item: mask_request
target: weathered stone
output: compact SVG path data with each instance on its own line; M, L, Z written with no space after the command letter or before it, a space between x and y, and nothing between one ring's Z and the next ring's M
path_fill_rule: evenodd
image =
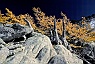
M36 58L40 63L43 62L41 63L45 62L43 63L48 63L47 59L48 61L50 58L50 49L46 46L41 49L36 57Z
M8 41L13 39L12 35L16 33L15 32L14 29L13 29L9 27L0 27L0 38L4 40L2 41Z
M16 33L15 35L12 35L13 40L14 39L18 37L22 36L26 34L31 33L31 37L30 37L23 43L19 43L11 42L6 44L1 38L0 41L1 46L0 51L0 59L1 57L0 62L3 64L83 64L82 61L81 59L80 61L80 59L76 57L77 56L73 54L62 45L58 45L52 46L51 42L49 38L49 37L46 36L39 33L33 32L32 34L30 29L29 32L25 29L27 28L23 29L25 28L21 25L16 24L15 27L12 27ZM20 31L21 30L23 31Z
M62 45L57 45L54 47L58 55L62 55L65 59L67 64L83 64L83 61L80 59L74 54L73 54L67 49Z
M8 27L12 27L14 25L12 24L6 24L3 26Z
M27 26L24 26L17 23L16 24L10 25L3 27L5 26L1 27L3 26L0 26L0 38L4 40L5 41L10 41L16 38L18 38L22 37L27 34L31 33L33 30L30 30L32 29Z
M22 59L24 55L24 53L23 52L19 52L19 53L12 56L6 59L7 60L3 63L6 64L19 64Z
M19 38L25 36L25 35L30 33L34 30L31 30L31 28L27 26L19 25L21 24L15 23L17 24L13 24L12 28L13 28L16 33L17 34L13 34L12 36L15 40L15 38Z
M30 58L26 56L25 55L19 64L40 64L36 59L31 57L32 58Z
M81 57L83 58L88 62L92 64L94 64L95 62L95 43L93 42L89 43L85 43L84 46L83 50L79 53L81 53Z
M0 44L6 45L4 44L6 44L0 37Z
M51 57L54 57L52 56L56 55L56 53L53 47L52 46L52 45L49 38L47 36L43 35L42 35L39 33L33 33L33 36L27 39L25 43L26 48L27 56L38 59L40 63L44 62L47 63ZM54 51L53 52L53 50L54 50Z
M13 24L12 28L16 31L14 32L20 33L25 32L26 33L30 33L32 31L28 26L24 26L17 23L15 24Z
M59 55L57 55L52 58L50 60L48 64L66 64L66 62L63 56Z
M3 48L1 48L0 51L0 64L2 64L5 60L6 62L6 59L9 53L9 49L5 47Z

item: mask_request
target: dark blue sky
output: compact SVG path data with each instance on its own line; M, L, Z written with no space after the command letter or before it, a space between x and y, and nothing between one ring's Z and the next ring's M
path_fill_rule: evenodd
M3 13L5 13L5 9L6 7L13 11L13 13L15 13L17 15L22 13L22 14L26 13L33 14L32 9L34 7L39 7L43 10L42 11L46 13L46 15L56 15L57 18L60 17L60 12L63 11L68 17L69 18L72 20L77 20L81 19L82 16L88 16L94 14L95 14L95 0L25 0L27 1L22 0L16 1L18 0L7 0L9 1L5 0L0 0L0 9L1 9Z

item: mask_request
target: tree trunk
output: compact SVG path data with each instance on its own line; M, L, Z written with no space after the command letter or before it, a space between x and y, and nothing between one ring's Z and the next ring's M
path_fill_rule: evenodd
M63 38L61 38L64 46L71 51L72 51L72 49L70 45L68 43L66 39L66 24L68 21L69 20L64 17L62 21L63 26L62 37Z
M50 27L49 33L50 31L50 39L52 43L53 41L53 31Z
M54 30L53 34L54 32L53 39L57 44L63 45L62 44L62 43L60 39L59 38L56 27L56 19L54 19Z
M68 45L68 43L66 39L66 24L65 23L66 19L64 17L62 21L63 29L62 34L62 38L61 38L64 46L67 47Z
M32 32L34 32L34 31L30 23L27 19L24 19L27 24L30 29L31 27Z

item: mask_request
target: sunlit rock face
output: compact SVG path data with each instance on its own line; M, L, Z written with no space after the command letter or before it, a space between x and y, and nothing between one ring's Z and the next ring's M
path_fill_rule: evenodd
M95 18L92 18L90 24L91 28L95 28Z

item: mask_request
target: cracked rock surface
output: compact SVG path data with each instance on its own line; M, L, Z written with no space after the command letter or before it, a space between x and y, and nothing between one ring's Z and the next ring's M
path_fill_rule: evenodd
M10 41L6 43L1 37L0 40L0 64L83 64L83 61L77 57L77 56L73 54L62 45L59 45L53 46L49 38L49 37L46 36L39 33L34 32L32 33L31 34L30 31L27 30L28 35L30 33L30 35L26 40L22 42L18 40L18 42ZM22 34L21 36L23 36Z

